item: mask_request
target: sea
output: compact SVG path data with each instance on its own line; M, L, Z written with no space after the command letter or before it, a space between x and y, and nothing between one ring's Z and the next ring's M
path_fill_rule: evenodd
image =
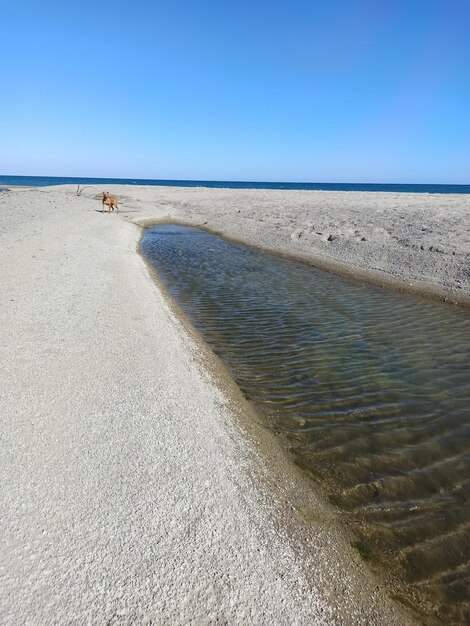
M206 180L176 180L154 179L112 178L58 177L40 176L22 176L0 175L0 189L12 186L33 186L38 187L63 184L98 185L116 184L158 186L197 187L243 189L275 189L298 190L349 191L390 192L440 194L470 194L470 185L440 184L357 183L283 182L214 181Z

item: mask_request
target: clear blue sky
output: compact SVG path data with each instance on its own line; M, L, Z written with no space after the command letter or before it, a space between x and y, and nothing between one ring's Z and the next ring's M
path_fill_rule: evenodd
M415 182L470 183L470 0L410 0L314 1L240 0L194 1L105 0L72 2L6 0L0 3L2 30L0 41L0 174L238 180L334 182Z

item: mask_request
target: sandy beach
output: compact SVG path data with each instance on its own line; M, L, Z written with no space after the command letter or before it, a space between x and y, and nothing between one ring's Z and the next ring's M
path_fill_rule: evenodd
M0 526L3 535L0 610L4 624L405 624L414 622L367 569L336 522L334 511L317 496L249 408L222 367L163 292L137 251L143 224L172 220L206 228L245 243L304 259L316 266L384 285L466 305L470 304L470 196L445 195L108 186L120 199L120 214L102 214L97 188L87 188L77 197L75 186L15 189L0 193L2 378L0 390L4 415L0 461L3 490Z
M111 190L122 198L124 212L139 224L157 218L176 219L220 233L234 240L304 260L320 268L392 288L470 306L470 196L458 194L413 194L409 193L253 190L114 186Z

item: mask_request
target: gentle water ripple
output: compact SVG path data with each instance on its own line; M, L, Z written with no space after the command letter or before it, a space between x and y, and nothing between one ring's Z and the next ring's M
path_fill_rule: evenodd
M217 354L227 363L245 396L267 415L270 423L287 441L297 463L310 473L355 530L361 554L402 582L400 595L422 609L428 618L434 617L447 624L470 623L470 315L465 311L363 285L240 246L196 229L168 225L146 230L141 248L169 290Z

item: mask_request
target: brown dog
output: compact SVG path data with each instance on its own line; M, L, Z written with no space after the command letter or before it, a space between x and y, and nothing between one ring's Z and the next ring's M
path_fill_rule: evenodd
M115 208L117 212L119 211L117 198L113 196L110 196L109 192L103 192L102 205L102 210L104 213L104 208L105 204L108 207L107 212L114 211Z

